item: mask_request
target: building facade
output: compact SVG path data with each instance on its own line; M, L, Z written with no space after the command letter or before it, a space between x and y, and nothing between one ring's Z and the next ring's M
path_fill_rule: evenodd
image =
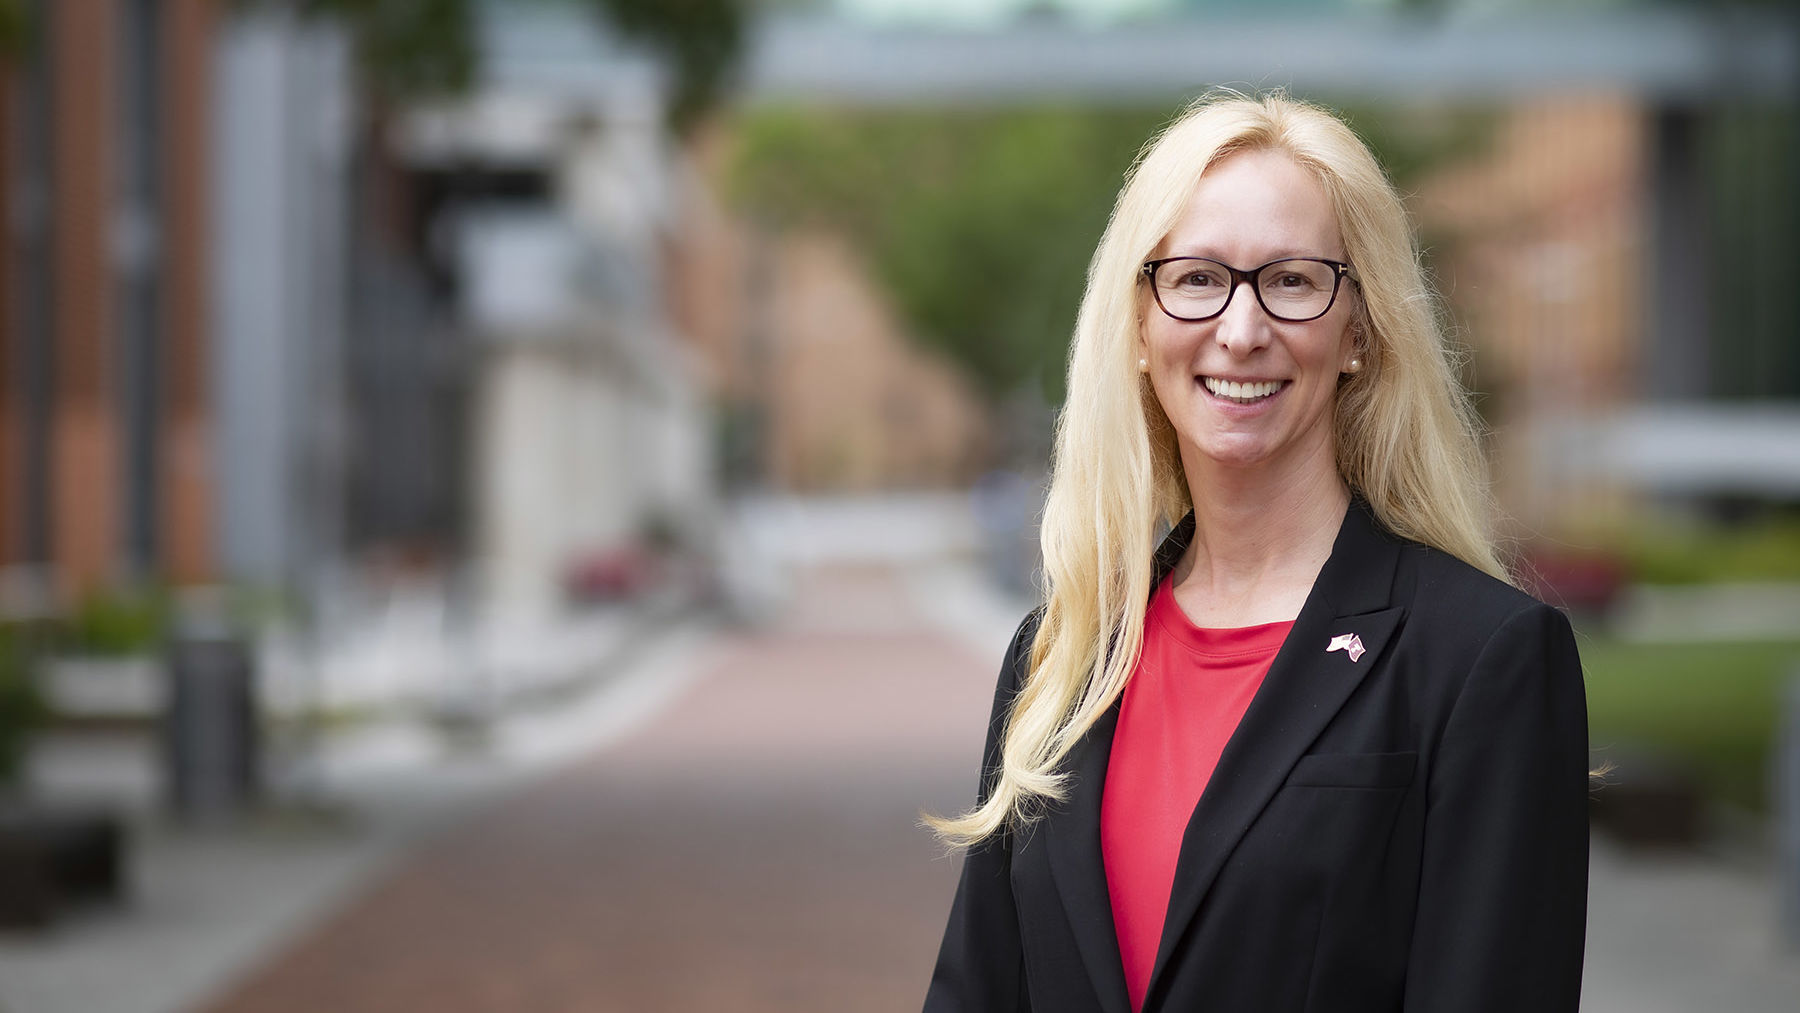
M83 2L28 4L28 36L17 41L0 77L0 218L9 224L0 269L0 512L0 565L23 569L63 600L116 581L200 581L213 576L208 344L210 47L216 30L215 5L202 0Z

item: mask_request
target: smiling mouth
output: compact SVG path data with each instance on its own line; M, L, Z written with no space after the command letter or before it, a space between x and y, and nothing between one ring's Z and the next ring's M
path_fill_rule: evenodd
M1252 404L1272 396L1286 386L1288 381L1279 380L1254 382L1238 382L1207 376L1201 376L1201 384L1214 396L1238 404Z

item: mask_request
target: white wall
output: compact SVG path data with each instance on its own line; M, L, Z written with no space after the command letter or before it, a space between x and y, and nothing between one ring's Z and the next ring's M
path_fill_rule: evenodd
M689 508L707 502L706 425L691 398L671 400L650 397L580 342L510 340L491 347L479 375L476 408L475 526L485 608L492 614L527 621L551 616L561 603L561 582L569 567L581 554L627 543L639 535L645 518L670 504Z
M339 366L346 310L344 284L349 98L347 48L342 38L325 28L266 11L227 19L215 49L212 172L212 378L220 558L227 577L263 585L309 576L298 571L337 548L344 415Z

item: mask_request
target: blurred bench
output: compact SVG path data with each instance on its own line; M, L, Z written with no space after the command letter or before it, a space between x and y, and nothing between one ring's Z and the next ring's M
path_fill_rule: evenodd
M1605 761L1611 764L1602 785L1593 792L1591 825L1624 844L1658 847L1691 847L1702 843L1707 833L1707 794L1700 778L1690 766L1650 750L1628 749L1607 751Z
M118 900L122 897L125 830L117 814L99 808L31 803L16 799L0 799L0 928L43 928L51 924L62 911L76 904Z

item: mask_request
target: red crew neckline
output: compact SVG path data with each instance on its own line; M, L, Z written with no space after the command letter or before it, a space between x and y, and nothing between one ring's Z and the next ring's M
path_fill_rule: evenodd
M1194 624L1181 609L1173 594L1173 574L1164 578L1153 597L1147 612L1147 620L1158 624L1172 640L1191 652L1209 658L1223 660L1276 652L1285 640L1294 623L1290 620L1239 627L1202 627Z

